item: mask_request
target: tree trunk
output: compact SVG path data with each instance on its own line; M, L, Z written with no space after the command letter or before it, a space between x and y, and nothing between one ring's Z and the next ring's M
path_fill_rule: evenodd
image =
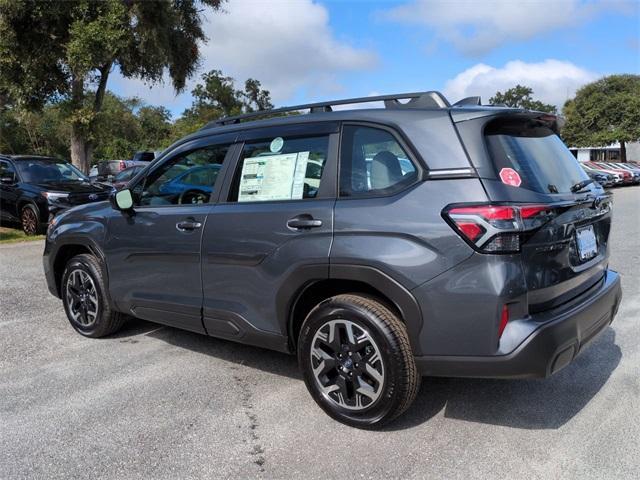
M623 162L627 162L626 147L626 145L624 141L619 141L620 147L620 161Z
M88 174L90 169L92 152L92 148L89 142L87 142L79 125L73 122L71 130L70 150L71 154L72 164L82 171L83 173Z

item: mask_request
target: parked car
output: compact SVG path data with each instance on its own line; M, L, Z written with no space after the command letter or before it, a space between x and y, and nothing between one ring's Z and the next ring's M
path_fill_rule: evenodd
M590 177L595 179L592 175L599 175L603 176L608 179L609 183L606 187L611 187L623 184L622 175L614 172L600 169L596 169L587 165L583 163L581 166Z
M479 105L479 99L466 99L451 106L438 92L360 98L292 107L312 113L249 121L266 112L222 119L179 141L125 188L112 194L111 201L77 207L57 217L48 232L43 261L49 290L61 299L72 328L85 337L101 337L117 331L129 315L220 338L296 354L308 391L321 408L334 419L358 427L379 426L404 412L416 396L422 375L508 378L547 377L567 366L614 318L622 297L619 275L608 268L612 198L586 174L558 136L556 117L545 113ZM207 165L207 187L196 202L183 201L191 186L181 175ZM383 101L386 108L335 110L337 105ZM322 168L307 178L309 160Z
M607 188L614 186L616 182L616 180L613 174L610 174L603 171L599 171L591 169L584 168L589 177L598 182L602 187Z
M56 215L73 206L105 200L109 197L110 188L92 182L75 167L66 161L48 157L5 155L0 155L0 209L2 220L21 224L23 231L28 235L43 234L49 221Z
M617 173L621 175L623 180L623 184L628 185L634 183L634 177L632 173L625 169L610 166L605 163L601 162L591 162L588 164L593 166L593 167L602 169Z
M640 184L640 168L639 168L627 163L613 163L609 162L605 164L614 168L623 169L628 171L632 173L633 177L633 184Z
M118 190L126 186L129 181L136 175L146 167L146 165L134 165L136 166L129 167L115 175L112 180L111 184L114 188Z

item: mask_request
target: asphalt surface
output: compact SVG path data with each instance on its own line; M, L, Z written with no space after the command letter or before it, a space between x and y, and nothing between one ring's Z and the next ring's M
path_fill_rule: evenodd
M116 336L99 340L85 339L70 329L60 301L47 293L41 266L42 242L0 245L0 479L27 478L292 478L582 478L640 479L640 186L616 190L610 265L622 274L624 299L615 322L572 364L551 379L508 381L425 378L417 401L405 415L383 431L361 431L338 424L322 413L307 393L293 357L135 320Z

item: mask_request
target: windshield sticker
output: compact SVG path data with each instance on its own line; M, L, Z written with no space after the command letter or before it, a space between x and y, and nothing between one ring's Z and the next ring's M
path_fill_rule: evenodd
M499 173L499 177L504 184L516 187L520 186L522 182L520 175L514 169L510 168L502 168Z
M282 137L276 137L271 141L270 146L270 150L272 153L276 153L280 152L284 144L284 141Z

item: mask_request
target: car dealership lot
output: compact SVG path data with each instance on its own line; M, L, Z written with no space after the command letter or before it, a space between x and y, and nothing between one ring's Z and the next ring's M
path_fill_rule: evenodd
M49 295L44 282L41 263L42 242L0 245L0 478L217 478L230 477L379 478L383 477L484 478L640 478L640 420L640 318L640 186L614 190L614 222L611 246L611 266L622 274L624 297L617 319L576 362L548 380L507 381L425 378L417 400L407 413L382 431L366 432L347 427L330 419L312 402L299 375L294 357L210 338L137 320L115 336L97 341L80 337L68 324L59 300Z

